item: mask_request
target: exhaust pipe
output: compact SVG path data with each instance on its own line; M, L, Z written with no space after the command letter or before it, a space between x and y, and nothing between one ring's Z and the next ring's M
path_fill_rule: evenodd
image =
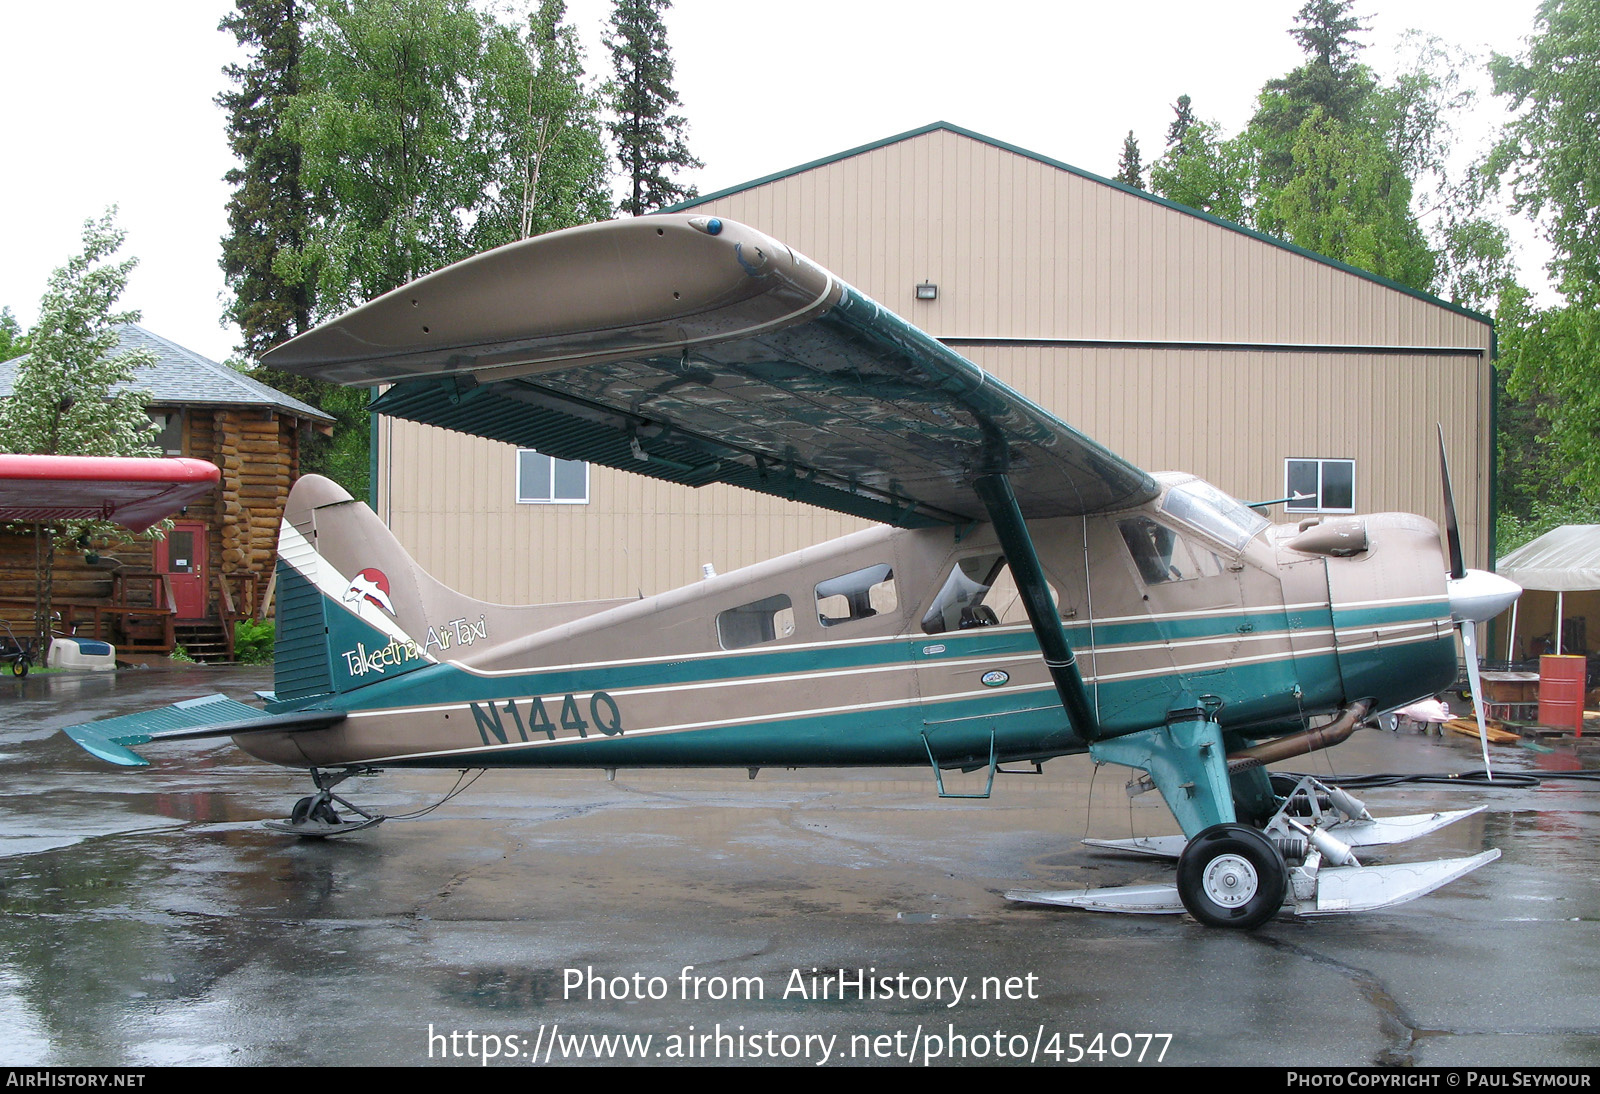
M1230 774L1334 746L1347 739L1371 709L1371 699L1358 701L1343 709L1335 721L1327 725L1285 736L1240 750L1227 756L1228 769Z

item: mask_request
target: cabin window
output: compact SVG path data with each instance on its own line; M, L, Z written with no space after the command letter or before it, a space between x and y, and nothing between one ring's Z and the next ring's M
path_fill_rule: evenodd
M530 449L522 449L517 451L517 501L522 504L559 503L579 504L588 502L588 466L587 462L557 459Z
M829 627L894 611L899 605L891 566L875 565L825 581L815 587L818 617L822 626Z
M1220 560L1213 552L1189 544L1175 532L1147 517L1136 517L1120 521L1118 525L1145 585L1153 585L1219 575L1224 570Z
M1355 461L1351 459L1318 459L1292 458L1285 460L1285 511L1295 513L1355 513L1354 486Z
M790 596L780 594L718 613L716 620L719 642L724 650L733 650L793 636L795 628L795 619Z

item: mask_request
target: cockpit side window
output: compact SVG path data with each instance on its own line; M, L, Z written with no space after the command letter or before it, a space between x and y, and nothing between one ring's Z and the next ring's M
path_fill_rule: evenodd
M1213 552L1191 545L1175 532L1147 517L1139 516L1118 521L1118 527L1145 584L1154 585L1216 575L1222 572L1222 563Z
M957 561L921 620L923 631L930 634L985 626L1027 623L1026 610L1004 555L995 552L966 557ZM1059 604L1059 596L1054 586L1046 584L1053 603Z
M1005 557L997 552L959 559L921 621L925 633L937 633L998 622L993 609L983 602L1005 564Z
M876 565L830 579L815 586L818 617L822 626L829 627L895 611L899 605L892 569L889 565Z

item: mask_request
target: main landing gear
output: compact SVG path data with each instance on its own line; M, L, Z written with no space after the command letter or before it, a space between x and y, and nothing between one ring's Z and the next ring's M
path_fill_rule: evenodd
M1104 911L1151 914L1187 913L1208 926L1254 929L1281 911L1310 916L1377 910L1413 900L1500 857L1497 848L1464 858L1368 866L1360 863L1355 849L1377 848L1416 839L1481 811L1483 807L1376 819L1351 795L1308 776L1275 785L1279 807L1262 828L1231 822L1207 826L1190 839L1179 836L1083 841L1097 847L1177 860L1176 883L1051 892L1008 891L1007 899Z
M288 821L265 821L265 826L272 830L305 838L319 839L358 831L376 826L386 819L383 815L369 813L333 792L332 788L352 776L361 773L361 769L351 768L332 773L312 768L311 774L319 793L298 799ZM363 819L343 819L334 805L335 801Z
M1176 883L1182 905L1195 919L1209 926L1254 929L1276 914L1283 903L1288 886L1288 867L1276 844L1260 831L1244 825L1225 823L1208 827L1188 842L1178 860Z

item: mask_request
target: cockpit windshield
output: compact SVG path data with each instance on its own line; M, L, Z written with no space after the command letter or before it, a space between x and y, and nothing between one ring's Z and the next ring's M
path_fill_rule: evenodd
M1270 525L1266 519L1236 499L1199 479L1189 479L1170 488L1162 506L1163 511L1239 551L1258 533Z

